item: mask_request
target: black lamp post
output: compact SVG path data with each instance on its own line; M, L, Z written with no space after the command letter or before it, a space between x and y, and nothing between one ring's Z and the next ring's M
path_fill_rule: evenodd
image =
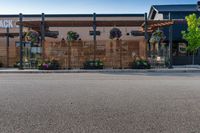
M93 36L94 46L94 50L93 48L94 55L93 59L95 62L96 58L96 13L93 13Z
M173 68L172 63L173 65L173 61L172 50L173 46L172 48L173 42L173 33L172 35L173 31L173 25L170 25L169 30L169 64L168 68L171 69ZM169 14L169 20L172 20L170 11Z
M20 40L20 65L19 69L21 69L22 71L23 67L23 26L22 21L23 23L23 17L22 13L19 14L20 26L20 30L19 34Z

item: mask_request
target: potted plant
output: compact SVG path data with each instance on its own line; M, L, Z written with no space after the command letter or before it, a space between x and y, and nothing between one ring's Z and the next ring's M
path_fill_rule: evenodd
M142 59L138 59L134 61L132 65L132 69L150 69L151 67L151 65L149 61Z
M153 60L155 60L152 62L156 62L156 57L159 56L160 56L161 44L161 42L165 40L166 36L165 36L163 31L159 29L158 29L154 32L153 32L149 41L153 48L152 59ZM158 49L156 51L156 43L158 45Z
M53 60L51 61L47 61L39 63L38 64L38 69L41 70L58 70L60 67L59 63L57 62L59 61Z
M102 61L98 60L94 61L86 61L84 64L84 69L103 69L104 67L104 63Z
M160 51L160 45L161 41L165 40L166 36L165 36L163 31L159 29L157 29L154 33L153 31L152 37L151 35L150 41L149 41L152 46L153 44L153 51L154 53L152 54L155 54L155 45L158 44L158 51Z
M39 41L39 36L38 32L32 31L33 30L26 32L25 37L26 40L29 41L34 44L34 43L38 43Z
M120 47L120 69L122 69L122 45L120 40L119 39L121 38L122 34L121 30L117 28L113 28L112 30L111 28L110 35L110 39L114 40L115 38L116 40L116 45L119 45Z
M68 48L68 69L71 69L71 48L72 42L78 40L79 36L79 34L78 33L73 31L69 31L67 34Z

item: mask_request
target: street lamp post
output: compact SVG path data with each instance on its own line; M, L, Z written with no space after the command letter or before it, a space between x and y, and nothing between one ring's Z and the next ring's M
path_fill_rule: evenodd
M97 44L96 39L96 13L93 13L93 36L94 46L93 50L94 54L93 57L94 55L93 59L95 62L96 58L96 42Z
M20 65L19 69L21 69L22 71L23 67L23 27L22 20L23 22L23 17L22 13L19 14L20 26L20 30L19 34L20 40Z
M170 25L169 30L169 64L168 68L171 69L174 67L172 66L173 62L172 59L173 61L172 57L173 59L172 54L172 49L173 41L173 37L172 33L173 31L173 27L172 26L174 25ZM170 11L169 14L169 20L172 20Z

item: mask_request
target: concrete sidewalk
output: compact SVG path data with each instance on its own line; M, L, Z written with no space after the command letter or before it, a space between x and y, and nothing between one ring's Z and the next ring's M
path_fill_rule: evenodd
M2 68L0 69L0 73L105 73L120 72L124 72L141 73L150 72L167 73L191 73L200 72L200 68L196 67L197 68L181 67L175 67L172 69L162 68L144 70L142 69L111 69L95 70L88 70L80 69L64 70L45 70L29 69L22 70L16 69L10 69L6 68L4 69Z

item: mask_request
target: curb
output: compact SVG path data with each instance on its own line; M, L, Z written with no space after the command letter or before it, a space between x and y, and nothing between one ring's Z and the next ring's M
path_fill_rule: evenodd
M31 73L29 74L34 73L32 74L37 73L39 74L40 73L116 73L120 72L120 73L122 72L127 73L125 72L132 73L200 73L200 69L152 69L146 70L126 69L122 70L118 69L107 70L103 69L105 70L0 70L0 73L16 73L20 74L18 73L26 74Z

